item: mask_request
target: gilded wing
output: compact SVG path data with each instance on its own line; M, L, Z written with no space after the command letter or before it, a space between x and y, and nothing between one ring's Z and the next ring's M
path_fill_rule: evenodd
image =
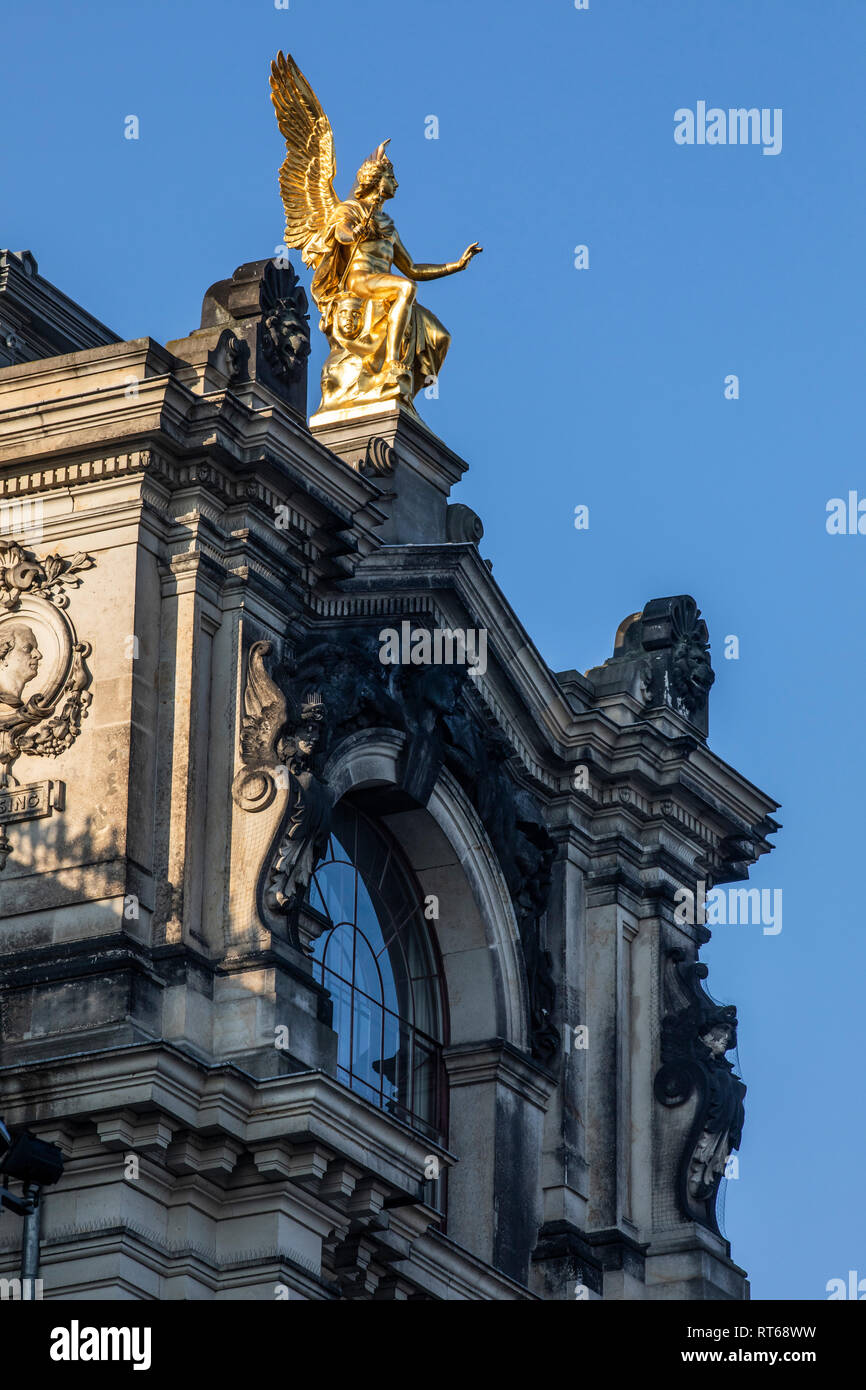
M336 172L333 136L330 123L310 85L291 56L279 52L271 67L272 98L280 130L286 141L287 153L279 174L280 189L285 211L286 225L285 240L288 247L303 250L311 238L321 233L339 202L332 185Z
M287 699L269 676L262 659L271 651L271 642L263 641L252 644L249 652L246 688L244 694L244 713L240 735L241 751L244 762L249 765L266 765L277 762L276 741L287 720Z

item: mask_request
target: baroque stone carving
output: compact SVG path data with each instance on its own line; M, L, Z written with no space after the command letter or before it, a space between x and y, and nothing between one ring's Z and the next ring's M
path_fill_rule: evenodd
M0 793L18 787L22 795L4 797L0 806L0 870L4 869L11 847L4 828L7 823L49 813L51 808L62 808L62 784L45 783L22 789L10 771L19 755L53 757L63 752L77 737L92 697L88 689L91 679L86 663L90 645L79 640L66 610L70 601L65 590L78 586L81 572L93 566L92 558L81 552L67 559L53 554L41 560L14 541L0 543Z
M292 266L288 262L280 273L271 261L265 265L261 288L263 319L263 334L262 341L264 356L275 375L290 383L300 378L310 352L310 339L308 305L306 294Z
M269 674L263 660L273 648L270 641L253 643L248 654L241 737L242 766L231 786L236 805L251 813L269 808L279 791L287 792L278 831L278 848L268 864L265 881L259 886L266 908L284 918L290 940L300 949L308 951L308 942L300 940L298 921L300 907L308 887L312 871L327 846L332 798L313 770L325 711L319 694L310 692L298 703L287 697Z
M673 643L670 661L671 669L671 684L674 702L691 718L706 702L709 691L715 679L709 656L709 640L707 627L694 600L686 596L672 601L670 609L670 620ZM655 616L644 610L644 623L652 622ZM643 640L647 643L646 632Z
M245 263L236 268L232 276L209 287L203 299L201 326L190 338L172 347L185 360L195 360L203 353L234 383L251 379L264 385L285 400L298 415L306 416L306 371L310 348L308 301L293 267L285 257Z
M720 1006L710 999L700 983L709 974L706 964L688 961L684 951L678 948L668 952L668 989L680 1006L662 1020L661 1065L654 1082L655 1097L665 1108L676 1108L694 1100L695 1109L677 1171L677 1195L682 1214L720 1234L716 1216L717 1195L729 1155L741 1144L746 1089L725 1054L737 1045L737 1015L734 1006Z
M587 672L598 695L627 691L646 709L667 706L686 718L706 737L708 729L708 696L715 679L710 660L708 630L694 599L688 594L649 601L642 611L629 615L618 627L613 657Z

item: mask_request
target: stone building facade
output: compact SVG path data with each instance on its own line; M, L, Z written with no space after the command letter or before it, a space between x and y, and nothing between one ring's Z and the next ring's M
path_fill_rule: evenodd
M0 1116L62 1146L66 1171L44 1203L41 1270L46 1299L745 1299L749 1287L715 1221L716 1190L743 1123L743 1088L727 1056L736 1043L736 1015L706 994L698 951L710 933L677 909L682 888L740 881L768 845L775 803L707 747L707 711L712 676L706 628L690 596L655 598L621 624L610 660L584 674L549 670L480 555L481 520L449 495L468 465L405 408L307 419L308 305L293 269L266 261L247 264L205 294L201 329L165 346L146 338L124 343L41 277L32 255L0 252L0 946ZM0 1220L0 1274L15 1273L20 1225L11 1215Z

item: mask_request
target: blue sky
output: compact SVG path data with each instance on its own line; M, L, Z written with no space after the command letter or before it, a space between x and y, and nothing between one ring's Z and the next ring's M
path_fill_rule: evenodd
M866 536L828 536L826 501L866 487L862 440L864 183L866 6L856 0L595 1L582 13L568 0L410 0L389 12L348 0L251 0L70 6L47 0L6 10L0 109L0 245L33 251L44 274L125 337L179 338L198 325L202 292L243 262L271 254L283 232L275 175L283 153L268 94L268 63L279 46L292 52L317 89L335 129L340 193L367 152L388 135L401 187L390 209L416 260L453 259L475 238L486 248L464 275L426 287L423 299L454 334L437 401L419 403L428 423L472 465L455 496L481 513L496 576L553 669L586 669L609 656L618 622L654 596L692 592L709 625L717 676L710 707L710 746L782 803L779 849L753 872L753 885L784 891L783 932L765 937L759 927L718 927L706 952L713 996L739 1005L741 1066L749 1091L739 1179L727 1185L726 1228L758 1298L823 1299L827 1279L866 1272L866 1222L856 1186L866 1139L862 1100L863 836ZM675 145L674 110L697 104L783 109L783 149L773 158L756 147ZM590 530L574 530L574 507L590 506ZM140 140L123 139L124 117L139 116ZM575 245L589 246L589 270L573 268ZM727 634L739 636L739 660L722 658ZM724 399L724 378L739 376L740 399ZM439 117L439 140L423 138L429 114Z

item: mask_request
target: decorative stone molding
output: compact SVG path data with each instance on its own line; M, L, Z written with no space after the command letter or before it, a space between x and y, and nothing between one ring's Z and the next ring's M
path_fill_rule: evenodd
M372 436L368 442L366 452L363 459L357 465L359 471L371 476L384 476L393 474L396 456L396 452L385 438L378 436Z
M529 1062L513 1047L502 1039L492 1039L476 1043L456 1044L446 1049L444 1055L450 1086L454 1088L491 1083L501 1085L512 1091L519 1099L524 1100L542 1111L546 1110L555 1083L548 1074Z
M50 467L41 468L35 473L7 473L0 478L0 497L28 496L99 479L108 479L138 473L157 467L157 457L154 450L147 449L110 456L59 462Z

